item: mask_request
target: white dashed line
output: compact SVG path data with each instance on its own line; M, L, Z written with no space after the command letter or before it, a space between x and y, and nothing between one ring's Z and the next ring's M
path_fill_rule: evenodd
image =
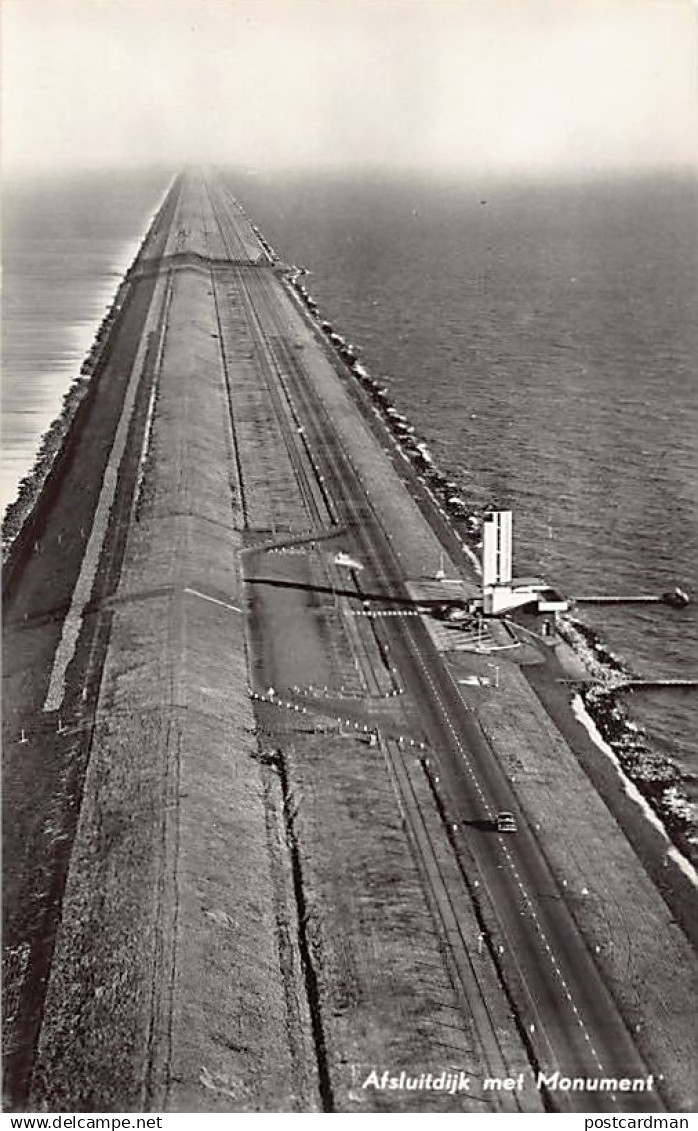
M542 944L573 1011L578 1024L582 1030L586 1041L591 1045L591 1038L563 976L556 957L542 928L536 911L522 883L507 846L501 843L502 854L516 879L521 890ZM443 716L453 736L468 774L484 804L487 814L491 817L492 810L476 777L469 758L465 752L430 673L421 656L417 642L413 638L414 652L422 670L432 688L436 699L443 711ZM602 1063L597 1056L596 1062L601 1072L606 1072ZM456 686L457 693L467 712L468 708Z

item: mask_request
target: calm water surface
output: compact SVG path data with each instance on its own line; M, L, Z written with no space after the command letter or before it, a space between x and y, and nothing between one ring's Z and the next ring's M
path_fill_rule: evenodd
M229 183L282 257L311 268L306 287L341 332L360 345L363 363L390 386L394 400L423 434L439 463L460 481L472 504L511 507L515 515L515 564L519 574L542 573L569 594L662 592L678 583L698 595L698 189L695 182L660 178L574 187L372 182L297 179L282 181L239 175ZM651 606L584 611L584 618L638 674L698 677L698 603L681 613ZM648 730L655 748L678 761L692 796L698 799L698 704L695 693L663 692L633 696L633 714Z
M169 180L163 173L94 175L7 183L3 196L3 233L2 454L0 464L0 505L3 510L14 499L19 480L31 469L41 436L59 412L63 396L75 377L122 277L133 258L142 235Z
M340 331L360 346L363 363L390 386L396 405L407 414L474 506L495 505L514 509L516 572L542 573L568 594L661 592L678 583L698 595L698 395L698 190L688 180L652 179L571 187L393 182L322 178L270 179L242 173L228 177L233 190L283 258L309 267L308 289ZM12 499L17 481L30 467L40 436L53 418L169 178L164 175L138 175L13 186L6 193L2 504ZM698 604L681 613L659 608L585 610L584 616L633 670L645 675L698 676ZM694 695L668 692L633 696L633 712L658 749L680 765L689 793L698 798L698 706Z

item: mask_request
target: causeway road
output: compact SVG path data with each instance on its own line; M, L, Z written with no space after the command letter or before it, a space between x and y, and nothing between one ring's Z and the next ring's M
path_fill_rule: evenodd
M540 1071L547 1077L558 1070L563 1077L647 1080L652 1073L638 1051L546 863L545 848L519 807L515 793L476 723L462 694L418 617L386 618L381 625L393 662L417 706L420 723L477 863L478 879L495 910L511 963L516 969L527 998L526 1021ZM286 348L283 380L277 402L286 440L301 466L307 449L311 450L321 485L336 521L351 532L351 550L366 568L354 575L358 592L410 601L402 566L371 503L370 485L360 478L303 364ZM277 297L278 282L261 272L245 284L251 313L269 354L292 334L292 326L284 324ZM655 1081L650 1089L636 1092L556 1092L553 1102L560 1110L604 1110L661 1111L663 1106ZM234 213L226 209L212 192L216 219L233 258L238 241ZM517 814L518 833L501 834L482 828L504 809Z
M282 939L294 935L280 912L284 869L269 846L273 784L260 788L258 760L229 761L256 734L249 691L263 666L247 610L260 578L246 575L245 556L256 543L333 538L363 569L328 567L335 619L309 608L318 635L350 653L366 698L379 698L391 680L420 759L392 735L378 735L405 830L456 983L464 1031L475 1030L482 1073L502 1079L525 1069L532 1098L504 1090L485 1097L490 1109L625 1112L665 1111L668 1090L568 896L585 882L581 874L561 873L560 857L481 724L479 691L458 681L427 616L414 608L414 587L445 555L447 574L462 569L442 535L444 519L416 498L368 398L266 243L219 178L191 171L175 181L133 267L127 298L85 411L12 558L5 600L5 837L6 1079L11 1107L33 1102L85 1110L157 1109L271 1110L319 1082L316 1106L332 1111L346 1065L361 1042L361 1024L332 1060L322 1031L323 977L309 969L313 947L303 944L306 1004L284 941L278 958L271 928L245 951L244 923L283 921ZM504 678L495 692L523 761L551 745L550 729L531 730L533 692L524 681ZM633 854L628 865L657 922L669 913ZM596 826L617 846L623 833L593 795ZM296 861L293 868L300 937L305 929L306 896ZM519 831L500 835L493 824L500 809L515 813ZM576 805L570 808L570 841L590 836ZM435 834L436 809L424 800L425 773L446 816ZM663 1049L663 1066L680 1056L685 1027ZM684 963L683 936L674 930L664 948ZM381 603L413 615L354 616ZM247 832L216 839L232 813ZM218 1039L235 1014L239 1040ZM212 1037L205 1015L220 1007L222 1016ZM262 999L266 1006L245 1034L246 1019ZM224 1062L192 1080L193 1065ZM589 1089L569 1090L567 1079L589 1079ZM263 1085L256 1079L262 1057L271 1061ZM120 883L123 868L133 869L139 883ZM326 738L335 760L347 748ZM594 790L580 771L573 788ZM271 1044L263 1017L277 1019ZM109 952L116 922L121 942Z

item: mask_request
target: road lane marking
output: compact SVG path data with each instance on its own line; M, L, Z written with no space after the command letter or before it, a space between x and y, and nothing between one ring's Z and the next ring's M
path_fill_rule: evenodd
M427 666L424 662L418 643L409 629L405 635L411 637L415 650L415 657L418 661L423 674L431 686L436 701L442 707L442 715L446 722L453 737L462 759L462 763L477 791L488 814L491 814L491 808L481 787L449 716L449 712L444 707L444 703ZM541 928L530 901L526 895L527 905L531 908L536 924L536 928L547 953L552 954L547 938ZM385 574L384 565L374 550L370 555L379 574ZM505 848L504 855L509 868L514 870L514 864L509 852ZM356 476L364 491L367 495L361 474L355 472ZM563 979L559 967L555 960L554 967L559 978ZM468 707L459 694L459 698L464 710L469 711ZM343 452L344 458L352 468L353 461ZM580 1017L580 1026L584 1027ZM578 1011L575 1006L575 1012L578 1016Z
M204 600L241 614L244 611L239 607L224 601L210 596L190 587L185 587L184 592L198 597Z
M416 640L412 637L415 655L433 690L435 696L443 711L443 715L455 740L465 767L484 802L488 815L491 815L491 808L484 797L484 793L477 780L470 759L466 753L447 712L443 701L427 668ZM556 957L550 946L546 935L541 926L536 912L527 893L523 887L526 904L530 909L536 929L558 979L564 986L564 979ZM591 1039L576 1004L565 985L566 994L577 1021L587 1040L591 1044ZM515 866L508 847L502 843L502 853L510 871L515 872ZM605 1072L604 1066L597 1055L595 1059L600 1071ZM467 711L467 706L463 701L456 684L454 683L461 702Z

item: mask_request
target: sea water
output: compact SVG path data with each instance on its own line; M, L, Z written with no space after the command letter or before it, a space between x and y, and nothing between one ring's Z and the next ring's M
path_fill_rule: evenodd
M134 257L139 241L170 178L163 171L146 173L109 173L8 180L3 193L2 385L2 451L0 459L0 502L3 512L16 495L19 481L30 471L42 436L59 412L63 396L75 377L122 277Z
M569 596L660 594L678 585L698 594L698 185L689 177L659 176L570 184L310 177L278 178L238 174L228 182L282 258L310 268L304 284L338 331L358 345L362 364L389 387L394 404L415 424L441 467L462 485L459 493L477 509L490 505L514 511L515 573L542 575ZM576 608L576 616L594 628L634 675L698 678L698 602L680 613L661 605ZM631 714L647 733L652 748L678 765L688 794L698 800L698 692L665 691L627 695Z
M668 176L571 185L309 175L283 178L231 172L227 182L284 260L309 267L308 289L341 334L355 342L364 365L390 387L395 406L406 413L473 508L506 507L514 511L516 573L541 574L568 595L660 593L678 584L698 595L698 396L698 192L694 180ZM2 499L9 503L73 377L170 177L162 173L66 177L7 187L5 198ZM632 672L645 677L698 676L698 604L679 612L658 605L578 609L577 615L596 630ZM698 704L695 692L635 692L629 708L655 750L676 764L689 797L698 798Z

